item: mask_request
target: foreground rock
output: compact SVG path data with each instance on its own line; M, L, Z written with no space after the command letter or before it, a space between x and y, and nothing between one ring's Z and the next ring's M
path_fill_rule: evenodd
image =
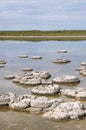
M51 62L55 63L59 63L62 64L69 63L72 61L68 59L64 59L58 58L60 59L55 59L55 60Z
M59 86L54 84L49 84L51 85L41 85L34 88L33 88L31 92L34 94L43 95L52 95L60 93L60 87Z
M84 116L86 116L86 108L82 103L78 102L65 102L59 105L54 109L44 114L43 117L55 120L57 121L62 120L73 119L80 118Z
M63 76L58 76L55 78L53 80L54 83L61 83L63 84L70 83L68 84L73 83L79 83L80 81L78 77L71 75L61 75Z
M27 94L23 95L16 96L16 95L12 93L7 93L9 94L1 95L0 96L0 108L4 107L8 107L8 108L16 110L25 111L33 113L38 113L42 114L43 117L56 120L57 121L62 120L73 119L77 118L86 117L86 106L83 104L79 102L64 102L64 100L55 98L54 99L50 99L46 97L42 96L44 97L39 97Z
M13 78L13 82L14 82L26 85L37 85L42 84L42 80L44 79L45 80L49 78L50 76L50 74L48 72L44 71L31 71L33 72L29 72L22 74L16 75L14 79Z
M9 106L9 103L14 100L16 96L14 96L16 95L12 93L8 93L4 95L0 95L0 107L7 106Z
M81 99L86 99L86 88L78 88L74 90L68 89L62 89L61 92L62 94L67 96L70 97Z

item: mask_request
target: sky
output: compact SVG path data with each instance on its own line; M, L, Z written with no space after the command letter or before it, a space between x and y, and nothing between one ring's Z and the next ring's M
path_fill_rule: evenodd
M0 31L3 30L86 30L86 0L0 0Z

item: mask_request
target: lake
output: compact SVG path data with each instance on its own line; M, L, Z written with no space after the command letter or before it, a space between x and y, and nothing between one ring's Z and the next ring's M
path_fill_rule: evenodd
M31 87L15 84L10 80L8 80L4 79L4 76L11 74L15 75L19 73L21 73L23 68L33 68L33 70L44 70L48 71L51 75L51 76L50 80L59 75L68 74L72 75L76 75L80 79L80 83L76 85L67 85L61 87L65 88L69 88L74 89L80 87L86 87L86 77L81 75L80 75L78 71L75 71L76 68L81 66L81 62L86 61L86 41L43 41L39 42L19 41L12 41L6 40L4 41L0 41L0 59L4 59L7 63L4 68L0 68L0 94L4 94L8 92L12 92L18 95L27 93L31 94L31 91L32 87ZM47 130L53 130L51 129L58 130L70 130L68 129L75 130L79 129L82 130L86 130L86 119L80 120L75 120L64 122L55 122L50 120L44 119L39 115L32 114L24 112L19 112L6 109L1 109L0 112L0 130L15 130L13 129L20 130ZM57 58L66 58L71 60L71 63L65 64L56 64L52 63L52 61ZM75 101L75 100L71 98L71 99L64 96L60 96L56 98L62 98L66 101ZM43 57L43 59L39 60L31 59L31 57L36 55L37 56L38 55ZM63 54L59 53L57 53L58 50L62 50L64 49L68 51L68 52ZM28 55L28 58L19 58L18 56L23 54ZM55 96L51 97L54 98L54 97Z

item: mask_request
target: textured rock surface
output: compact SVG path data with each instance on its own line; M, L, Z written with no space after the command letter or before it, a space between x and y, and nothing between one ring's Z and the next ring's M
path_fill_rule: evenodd
M52 95L60 93L60 87L57 85L51 84L49 85L41 85L34 88L33 88L31 92L35 94L44 95Z
M14 82L26 85L37 85L42 84L42 80L44 79L44 80L49 78L50 76L50 74L48 72L44 71L30 71L32 72L27 72L23 74L16 75L14 79L13 78L13 82Z
M39 97L27 94L23 95L16 96L16 95L12 93L7 93L9 94L1 95L0 96L0 109L1 107L5 107L7 106L11 109L23 111L27 111L33 113L38 113L42 114L43 117L56 120L56 121L63 120L79 118L84 117L82 116L86 117L86 106L83 104L79 102L64 102L64 100L55 98L53 99L48 98L43 96L44 97Z
M84 116L86 116L86 111L84 110L86 110L85 106L81 103L77 102L65 102L59 105L54 109L44 114L43 117L50 118L48 119L53 119L57 121L62 120L71 119L80 118Z
M61 93L64 95L71 97L82 99L86 99L86 88L78 88L74 90L70 89L65 89L61 90Z
M53 80L54 83L79 83L80 81L78 77L70 75L61 75L63 76L58 76L55 78Z

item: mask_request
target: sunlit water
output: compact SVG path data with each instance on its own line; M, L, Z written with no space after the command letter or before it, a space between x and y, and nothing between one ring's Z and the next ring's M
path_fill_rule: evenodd
M35 70L45 70L49 72L52 76L50 80L59 75L68 74L70 74L78 76L81 82L79 84L71 86L61 86L64 88L71 88L71 89L79 87L86 87L86 77L79 74L79 72L75 71L75 68L80 67L81 62L86 60L86 41L46 41L40 42L12 41L0 41L0 59L4 59L7 63L4 68L0 68L0 94L3 94L8 92L12 92L17 94L23 94L27 93L31 94L31 91L32 87L23 86L12 83L12 82L13 81L4 79L5 75L21 73L23 68L32 68ZM68 129L75 130L79 129L82 130L86 130L86 121L85 119L81 120L75 120L64 122L56 122L45 119L44 119L39 115L29 114L31 113L15 112L9 109L9 111L5 109L0 111L0 130L15 130L13 129L20 130L70 130ZM62 64L56 64L52 63L52 61L57 58L67 58L71 60L71 63L60 65ZM30 57L34 56L38 55L43 57L43 59L39 60L30 59ZM64 54L57 53L58 50L63 50L61 49L65 49L69 52ZM29 56L29 58L21 59L23 58L18 58L18 56L24 54L25 54ZM64 100L71 101L75 99L71 99L62 96L57 98L64 98Z

